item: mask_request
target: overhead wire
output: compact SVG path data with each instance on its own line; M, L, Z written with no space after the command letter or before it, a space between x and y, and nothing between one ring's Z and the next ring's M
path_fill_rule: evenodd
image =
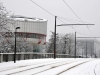
M32 0L30 0L30 1L39 7L45 11L49 14L53 16L54 17L56 16L54 15L42 7L38 4ZM57 18L57 19L66 24L66 23L59 18ZM72 28L76 31L73 27Z
M54 15L42 7L38 4L32 0L30 0L30 1L39 7L45 11L49 14L53 16L54 17L56 16ZM70 26L73 30L74 29L75 32L77 32L73 26L72 27ZM58 18L57 19L66 24L65 22ZM74 11L74 13L75 13L75 12Z
M65 0L62 1L70 8L70 9L77 17L82 23L84 23L81 19L74 11L67 3ZM86 26L88 30L89 30L92 35L93 36L94 36L92 32L90 30L88 26Z
M54 17L56 16L54 15L47 10L45 9L41 6L32 0L30 0L30 1L45 11L49 14L53 16ZM66 4L73 12L80 20L82 22L83 22L78 16L70 7L67 3L63 0ZM66 24L66 23L59 18L57 18L57 19ZM74 27L70 27L73 29L74 29L75 32L77 32Z
M57 16L60 18L64 20L65 20L76 23L82 22L82 21L71 19L63 17ZM85 22L83 23L87 23L89 22Z
M89 34L77 32L78 34L88 36L86 35L90 35Z
M80 20L79 22L75 22L79 20L75 20L62 17L56 16L60 19L61 19L74 23L78 23L79 24ZM73 26L74 25L70 26L75 30ZM77 27L79 26L74 26ZM66 23L65 22L65 24L66 24Z
M65 0L62 1L70 8L70 9L79 19L79 20L83 22L80 18L73 10L67 3Z
M49 14L53 16L54 17L56 16L54 15L47 10L45 9L41 6L32 0L30 0L30 1L39 7L45 11ZM59 19L62 23L63 21Z
M30 1L42 9L48 13L53 16L56 16L54 15L42 7L38 4L32 0L30 0Z

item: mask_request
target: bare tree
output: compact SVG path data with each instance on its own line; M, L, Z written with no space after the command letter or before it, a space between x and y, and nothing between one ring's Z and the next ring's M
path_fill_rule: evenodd
M12 33L7 25L8 25L9 21L9 19L7 17L8 13L9 14L5 7L4 7L2 3L0 3L0 52L9 52L10 48L10 43L11 45L12 41L8 41L8 39L11 39L9 38L13 36ZM9 37L8 38L8 36L9 36Z
M69 54L69 55L73 54L74 50L74 35L72 34L67 34L60 37L59 35L60 38L58 51L62 54Z
M67 34L62 36L60 35L56 35L56 53L59 54L70 54L71 55L73 51L74 54L74 35L72 34ZM52 33L50 40L49 38L49 43L47 49L47 53L53 53L54 51L54 37Z
M54 53L54 33L52 33L51 38L49 40L48 46L46 50L48 54L49 53ZM58 43L59 39L59 35L57 33L56 36L56 53L58 53L57 50L59 42Z
M16 20L14 20L8 16L11 15L9 13L0 1L0 52L6 53L7 52L14 52L15 45L14 47L15 43L15 39L14 41L15 35L15 31L13 30L12 32L12 29L8 26L12 25L15 29L15 27L17 24ZM21 37L20 41L21 40L20 42L17 42L17 52L32 52L33 48L32 44L28 43L30 42L25 42L23 39L23 42Z

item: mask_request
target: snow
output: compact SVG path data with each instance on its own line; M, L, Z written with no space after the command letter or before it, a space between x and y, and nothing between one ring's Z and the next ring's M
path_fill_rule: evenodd
M14 61L8 62L6 62L0 63L0 75L100 75L100 60L98 59L93 59L87 58L89 59L77 58L78 59L72 58L68 58L60 59L62 58L58 59L54 59L50 58L52 59L36 59L16 61L16 63L12 62ZM77 64L81 64L82 65L77 66L75 65L79 65ZM77 67L71 68L74 66L75 66ZM85 63L83 64L80 63Z
M74 72L74 75L100 75L100 60L96 60L94 61L88 62L79 66L76 67L72 69L61 74L59 75L73 75Z
M11 15L13 16L8 16L9 19L9 17L15 19L13 20L17 20L26 21L24 20L29 21L48 21L45 19L32 17L28 17L17 15Z

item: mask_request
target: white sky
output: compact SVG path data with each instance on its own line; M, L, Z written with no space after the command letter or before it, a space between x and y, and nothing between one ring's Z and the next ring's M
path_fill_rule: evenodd
M77 36L92 36L92 33L91 35L90 31L92 32L94 36L100 36L99 32L100 30L100 9L99 11L100 3L99 5L100 1L100 0L65 0L68 4L81 19L83 21L89 23L95 24L95 26L89 26L90 32L86 26L73 26L77 32L84 33L84 34L79 35L78 33ZM48 20L47 33L47 41L50 37L51 33L50 31L54 31L54 26L55 22L53 21L55 21L54 17L49 14L40 8L29 0L0 0L6 8L7 10L11 11L12 15L14 13L16 15L21 15L31 17L43 18ZM64 17L70 19L78 20L80 21L73 13L65 4L63 1L64 0L32 0L35 2L53 14L57 16ZM57 27L57 33L67 33L71 32L69 33L75 32L73 28L66 26L68 27ZM66 23L80 23L82 22L73 21L75 22L70 22L67 20L60 19L62 20ZM57 24L63 24L63 22L62 22L58 20L57 19Z

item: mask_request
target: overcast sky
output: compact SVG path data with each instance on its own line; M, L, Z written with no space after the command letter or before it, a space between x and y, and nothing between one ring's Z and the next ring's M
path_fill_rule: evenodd
M94 36L100 36L100 20L99 22L100 18L100 0L65 0L70 7L71 7L81 20L85 23L90 23L95 24L94 26L90 26L86 27L87 26L74 26L73 25L74 29L73 28L68 26L64 27L57 27L57 33L74 33L76 29L77 33L78 31L77 36L92 36L93 33ZM6 8L7 10L11 11L12 15L14 13L16 15L21 15L31 17L43 18L48 20L47 29L47 41L50 37L51 33L50 31L54 31L55 18L54 17L43 10L29 0L0 0ZM54 15L59 16L61 20L63 20L66 24L77 23L82 23L76 16L66 5L63 1L64 0L32 0L47 10ZM57 24L64 24L64 23L58 20L57 19ZM60 17L68 18L66 20ZM88 27L89 27L89 29L88 31ZM72 20L69 20L70 19ZM91 33L92 31L92 34ZM79 34L80 33L82 34Z

